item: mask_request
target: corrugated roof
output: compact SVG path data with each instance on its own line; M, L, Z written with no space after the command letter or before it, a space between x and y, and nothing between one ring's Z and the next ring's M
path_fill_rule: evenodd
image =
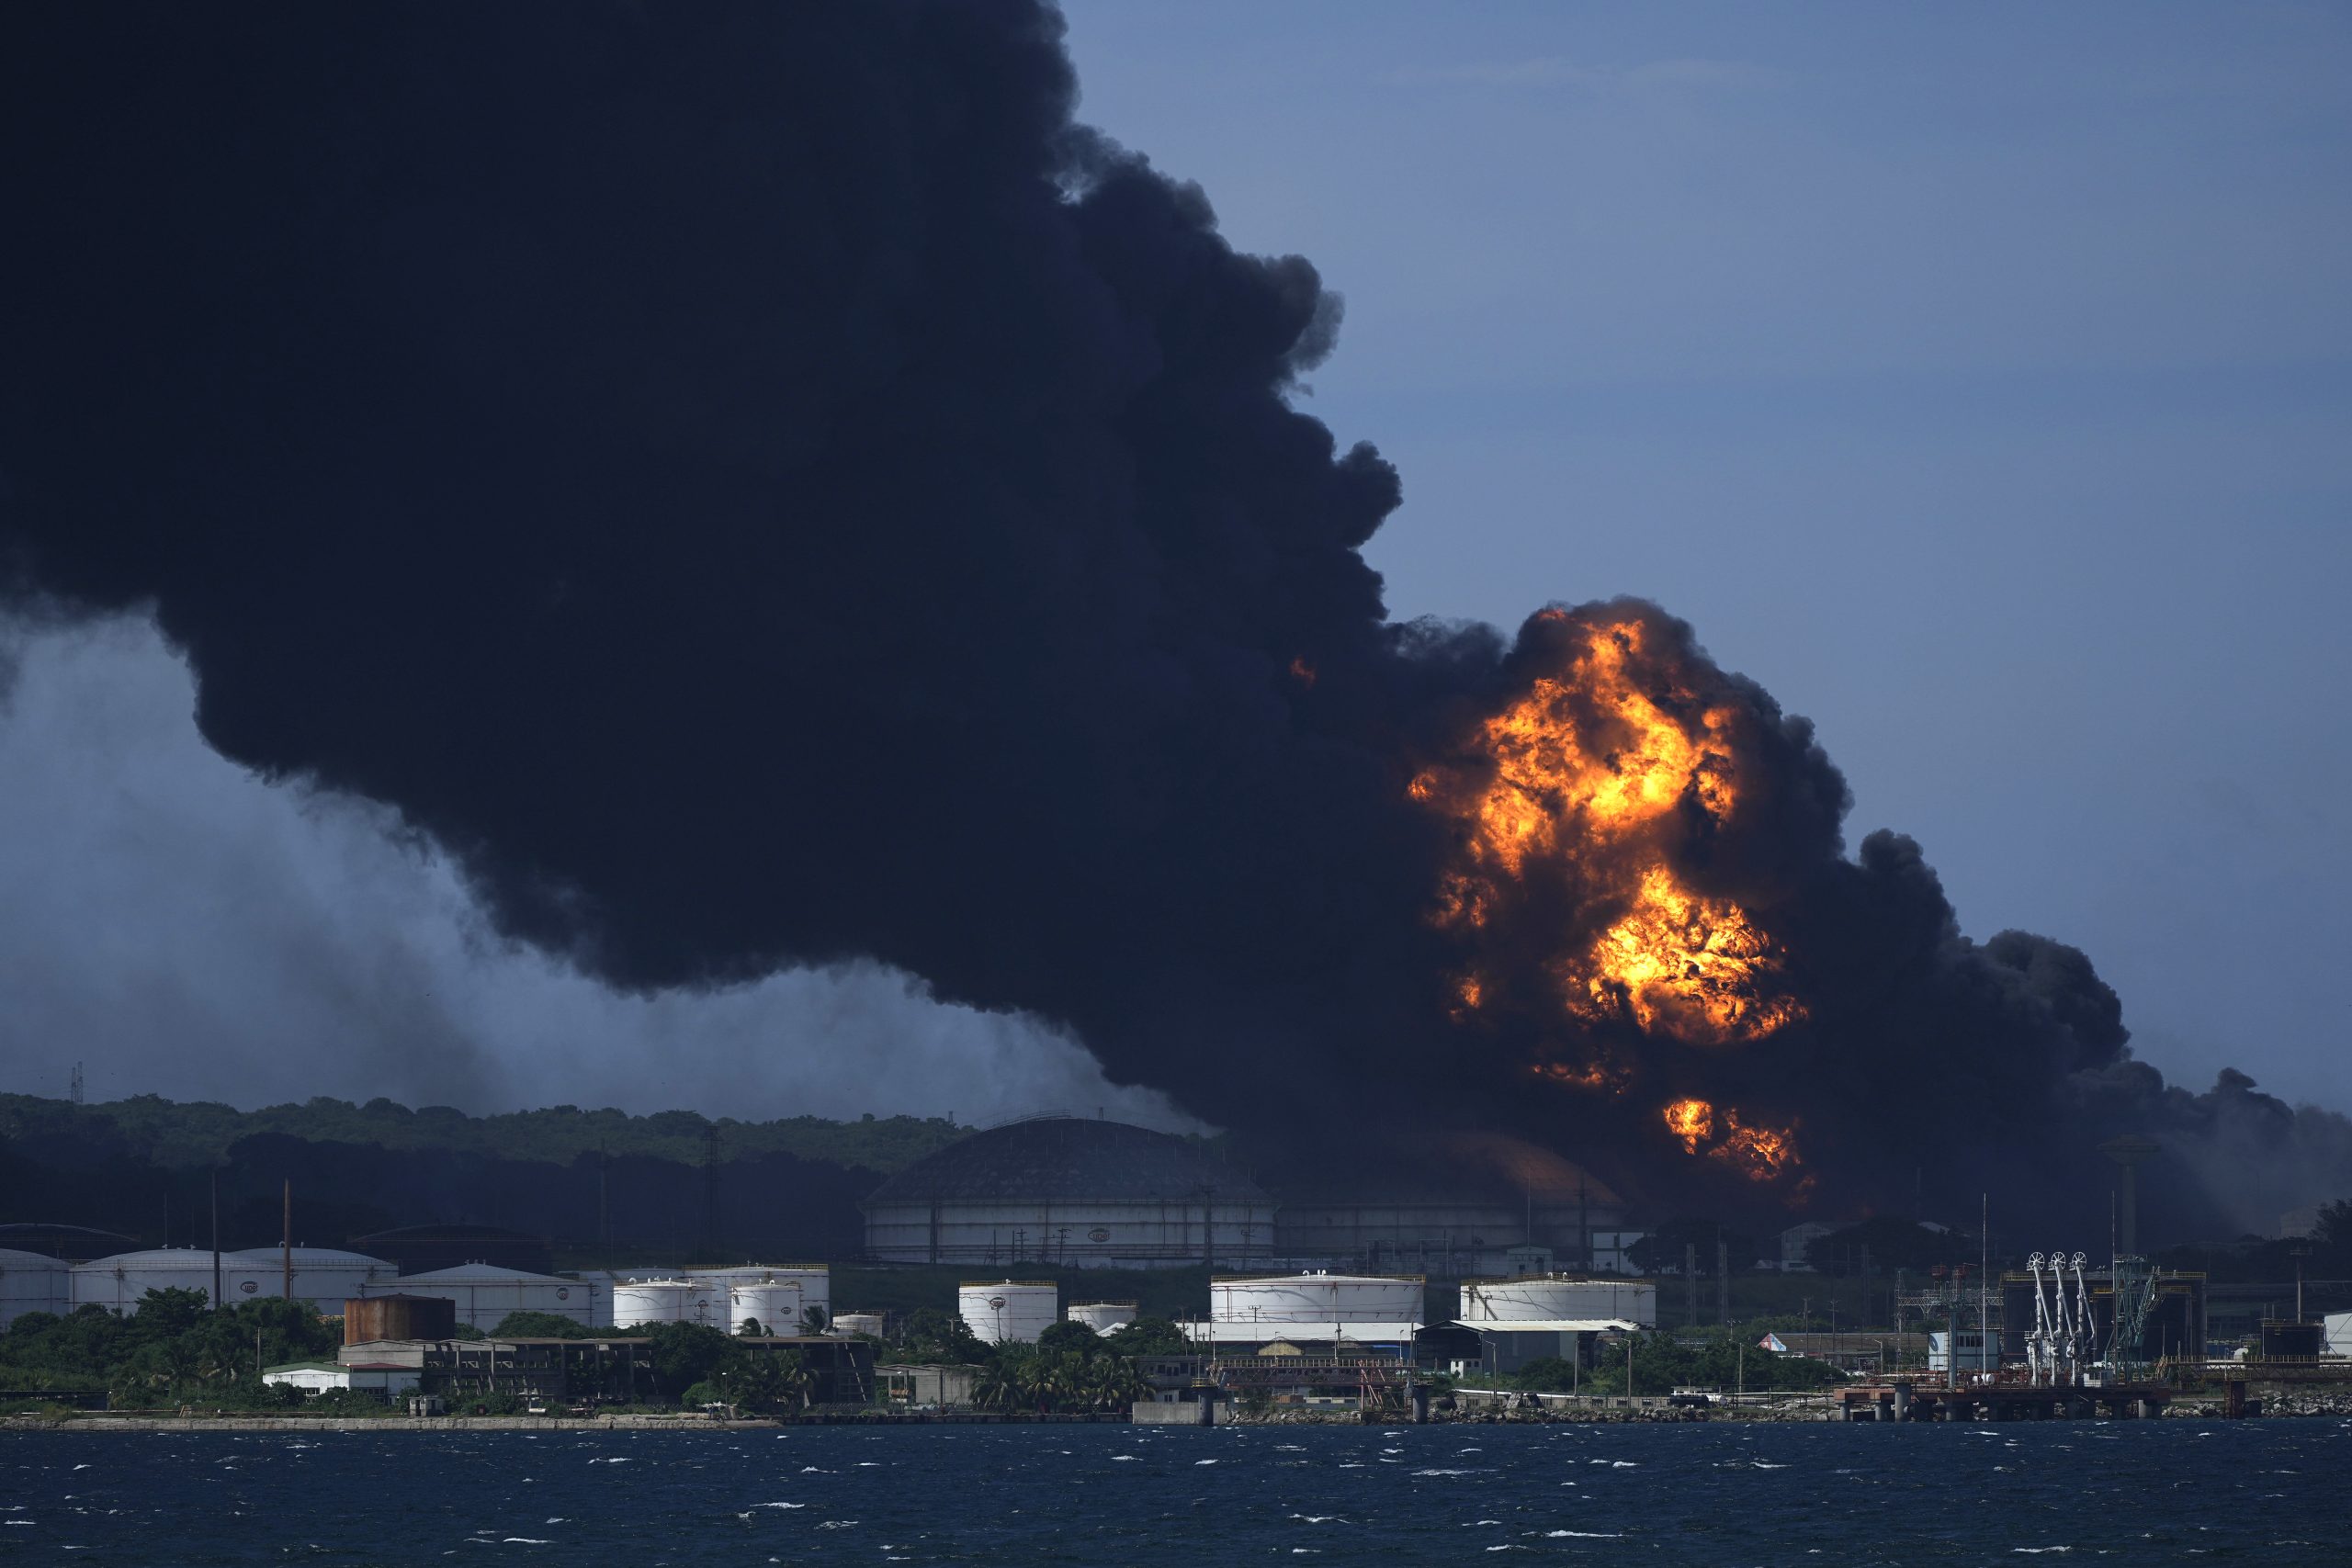
M867 1206L933 1201L1187 1201L1267 1202L1266 1194L1245 1176L1211 1159L1185 1139L1128 1124L1073 1117L1042 1117L976 1133L928 1156L889 1179L867 1199Z

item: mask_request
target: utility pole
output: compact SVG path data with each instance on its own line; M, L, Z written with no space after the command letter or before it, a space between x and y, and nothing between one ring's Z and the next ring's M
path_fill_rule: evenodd
M290 1301L292 1275L291 1248L291 1215L290 1178L284 1182L282 1221L282 1264L283 1271L282 1294L284 1299Z
M704 1249L712 1253L715 1262L718 1242L718 1130L716 1122L706 1123L704 1141L702 1242Z
M609 1208L609 1156L606 1147L599 1145L598 1183L597 1239L605 1268L609 1271L612 1266L612 1236Z
M209 1173L210 1238L212 1258L212 1288L210 1306L216 1312L221 1309L222 1270L218 1222L218 1168L216 1165Z
M1989 1193L1980 1193L1980 1348L1978 1371L1982 1372L1997 1369L1998 1362L1993 1352L1989 1319Z

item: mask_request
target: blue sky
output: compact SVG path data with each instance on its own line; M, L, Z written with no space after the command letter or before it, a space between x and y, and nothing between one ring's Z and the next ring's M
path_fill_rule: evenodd
M1311 406L1345 439L1373 438L1404 470L1407 505L1372 548L1396 612L1515 621L1544 600L1646 593L1694 622L1713 652L1815 720L1856 792L1853 834L1889 825L1920 837L1974 935L2019 925L2078 942L2122 992L2142 1055L2198 1087L2233 1062L2283 1093L2352 1105L2342 956L2352 942L2342 788L2352 750L2352 8L2309 6L1838 6L1076 3L1069 7L1086 119L1208 191L1229 237L1249 249L1306 254L1348 300L1339 354L1314 376Z

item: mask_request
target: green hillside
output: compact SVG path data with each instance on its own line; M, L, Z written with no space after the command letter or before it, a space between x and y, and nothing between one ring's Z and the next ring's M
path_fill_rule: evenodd
M582 1153L649 1156L692 1165L703 1160L708 1131L715 1126L721 1162L778 1153L890 1174L972 1130L944 1119L899 1116L844 1122L808 1116L752 1122L674 1111L637 1117L614 1109L584 1110L570 1105L476 1117L442 1105L413 1109L381 1098L361 1105L324 1097L244 1111L216 1102L176 1102L151 1095L85 1105L24 1095L0 1095L0 1139L96 1138L115 1141L159 1167L188 1170L218 1163L238 1139L273 1133L311 1141L427 1152L467 1153L567 1165Z

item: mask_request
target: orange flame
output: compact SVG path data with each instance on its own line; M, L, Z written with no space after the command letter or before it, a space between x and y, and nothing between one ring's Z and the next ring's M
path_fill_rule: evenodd
M1702 1142L1712 1135L1713 1125L1713 1109L1706 1100L1685 1099L1671 1102L1663 1110L1663 1117L1670 1133L1683 1141L1687 1151L1695 1154Z
M1315 667L1302 656L1294 658L1290 663L1288 671L1291 677L1306 689L1312 689L1318 676Z
M1724 1141L1709 1151L1710 1157L1723 1161L1750 1181L1763 1182L1774 1180L1800 1165L1791 1130L1778 1130L1743 1123L1735 1112L1725 1112L1727 1132Z
M1781 951L1738 904L1701 896L1683 886L1657 840L1682 814L1721 823L1738 805L1735 742L1738 711L1727 702L1705 702L1679 671L1645 653L1650 629L1636 617L1582 622L1560 669L1532 680L1526 694L1481 722L1470 748L1477 761L1463 770L1426 769L1408 784L1408 796L1453 817L1463 827L1460 852L1437 886L1432 919L1439 926L1474 931L1486 927L1534 862L1574 866L1589 897L1623 901L1623 913L1581 952L1564 954L1555 967L1566 1010L1588 1021L1624 1015L1645 1031L1709 1044L1758 1039L1804 1016L1802 1006L1781 988ZM1473 1010L1488 987L1468 976L1459 993ZM1578 618L1555 608L1539 617L1564 626Z
M1684 1099L1669 1102L1660 1113L1670 1134L1681 1141L1687 1152L1722 1162L1745 1179L1758 1183L1771 1182L1796 1170L1802 1164L1793 1140L1793 1128L1776 1129L1745 1120L1737 1111L1726 1107L1720 1112L1704 1100Z
M1642 1028L1708 1044L1760 1037L1804 1015L1792 998L1762 990L1758 982L1777 966L1777 951L1737 904L1695 897L1681 888L1663 864L1645 869L1629 912L1602 934L1585 956L1564 966L1571 1010L1594 1019L1627 1010Z

